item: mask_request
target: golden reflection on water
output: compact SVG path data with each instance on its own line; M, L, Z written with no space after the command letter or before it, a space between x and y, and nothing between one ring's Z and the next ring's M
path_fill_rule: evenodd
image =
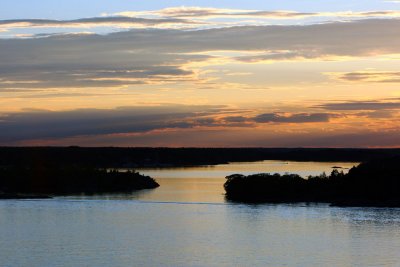
M257 162L247 162L223 164L214 166L208 166L177 168L142 168L137 170L156 179L161 186L154 190L148 190L134 193L134 197L141 200L146 201L179 202L191 202L220 203L224 203L224 192L223 185L225 181L225 177L231 174L240 173L245 175L268 172L271 173L296 173L304 177L311 175L318 175L324 172L329 173L334 169L331 167L340 167L345 173L350 168L359 164L357 163L329 162L301 162L268 160Z

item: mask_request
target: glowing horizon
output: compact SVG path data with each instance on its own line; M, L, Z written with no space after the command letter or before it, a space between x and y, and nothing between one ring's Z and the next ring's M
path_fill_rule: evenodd
M174 0L167 6L162 0L134 6L128 1L120 0L112 4L100 0L95 9L89 9L89 1L73 17L68 9L73 5L63 1L58 10L48 1L17 16L17 4L34 5L23 0L6 3L9 13L0 12L0 91L0 146L36 145L218 147L400 147L400 52L400 4L396 1L369 0L362 2L339 1L335 6L328 4L314 4L310 1L284 1L280 4L270 1L260 5L253 1L222 2L214 5L209 1L185 1L185 7Z

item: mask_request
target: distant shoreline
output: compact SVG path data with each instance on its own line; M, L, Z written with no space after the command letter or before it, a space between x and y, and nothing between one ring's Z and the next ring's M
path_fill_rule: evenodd
M156 168L164 168L198 166L224 164L231 162L250 162L266 160L300 161L307 162L313 161L320 162L363 162L375 159L384 158L400 155L400 149L370 149L348 148L132 148L110 147L0 147L0 166L33 165L39 162L49 162L58 165L65 164L87 166L94 166L100 168L143 168L147 167Z

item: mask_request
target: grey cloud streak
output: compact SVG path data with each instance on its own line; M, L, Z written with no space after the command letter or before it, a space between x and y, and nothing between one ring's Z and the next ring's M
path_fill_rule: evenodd
M213 8L194 8L188 7L186 8L169 8L157 11L150 11L149 14L153 14L162 16L166 17L179 18L190 18L213 17L255 17L278 18L298 18L314 16L319 13L310 13L291 11L255 11L233 10L228 10Z
M148 11L130 12L129 11L117 13L117 15L140 16L155 16L173 18L190 18L197 19L220 18L224 18L224 17L240 19L241 18L254 18L277 19L290 19L320 17L326 17L357 18L386 17L395 17L399 15L399 11L393 10L365 11L365 12L340 11L334 12L304 12L280 10L274 10L270 11L262 10L252 10L230 9L211 8L203 7L172 7L159 10Z
M400 53L400 35L397 31L400 27L400 19L388 19L384 20L364 20L349 22L338 22L301 26L249 26L202 30L170 30L155 29L135 30L104 35L61 35L42 38L0 40L0 89L19 88L88 87L105 87L131 85L156 82L196 81L192 71L184 68L185 64L195 61L205 61L212 57L201 53L208 51L226 50L247 51L272 51L259 58L238 58L243 61L252 61L269 59L276 60L285 60L290 57L319 58L341 56L369 56L378 52L382 54Z
M313 107L317 108L321 108L327 110L335 111L344 110L350 111L367 110L371 111L382 110L393 110L400 109L400 104L399 100L395 101L397 99L394 99L390 101L355 101L339 102L327 103L315 106Z
M0 114L0 145L16 145L37 143L38 144L69 144L104 145L108 144L119 145L168 145L172 144L183 145L194 145L193 140L203 140L203 145L209 144L263 146L280 144L284 146L294 146L303 145L308 146L373 145L381 142L385 145L391 142L383 142L384 136L389 136L393 145L400 140L395 134L391 135L384 132L372 134L360 129L360 133L344 133L339 130L332 133L321 132L299 133L280 133L265 131L256 131L263 125L269 125L294 124L321 123L323 127L332 119L345 117L349 114L333 113L289 113L279 112L261 113L256 115L252 112L229 108L221 105L192 105L163 104L156 106L140 106L122 107L111 109L80 109L65 111L33 110L24 110L19 112ZM353 116L364 117L388 118L394 113L379 112L364 112L352 113ZM375 142L379 138L371 140L372 136L380 137L379 142ZM393 129L392 133L398 133L398 129ZM352 143L348 140L358 140ZM343 138L338 141L337 137Z
M301 123L324 122L328 122L330 118L335 116L335 115L327 113L300 113L287 115L283 115L278 113L264 113L266 114L261 114L255 117L254 120L255 121L259 123Z
M334 74L336 73L331 73L331 75L338 79L343 81L366 82L371 82L392 83L400 83L400 72L398 71L375 71L377 72L371 71L359 71L357 72L340 73Z
M0 118L0 144L7 144L7 142L30 139L62 138L78 136L93 135L101 135L127 133L141 133L156 130L160 130L168 128L190 128L198 126L213 126L215 121L206 117L213 114L217 114L223 111L224 106L195 106L173 105L160 105L162 106L130 107L123 107L112 109L81 109L66 111L28 110L16 113L3 114Z
M296 123L327 122L335 114L319 113L296 113L283 115L279 113L265 113L255 116L244 117L240 116L228 116L233 111L225 106L217 105L202 105L196 106L169 104L155 106L143 106L121 107L113 109L80 109L65 111L33 110L28 110L0 115L0 144L5 145L15 142L26 140L39 139L43 140L84 136L90 136L95 137L100 135L121 134L141 134L157 130L172 129L186 129L198 127L205 127L242 128L255 127L257 123Z
M50 27L92 27L107 26L120 27L149 26L154 26L168 24L198 24L200 23L183 19L175 18L160 18L156 19L142 18L138 18L119 16L114 16L112 17L101 17L85 18L73 20L60 20L38 19L27 19L5 20L0 20L0 28L18 28L39 27L43 28Z

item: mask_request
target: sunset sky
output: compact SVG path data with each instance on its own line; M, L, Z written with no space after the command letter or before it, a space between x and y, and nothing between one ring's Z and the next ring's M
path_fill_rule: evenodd
M0 145L152 146L263 147L400 147L400 1L368 0L353 1L334 0L319 1L311 0L274 1L246 0L199 1L65 0L2 0L0 13Z

